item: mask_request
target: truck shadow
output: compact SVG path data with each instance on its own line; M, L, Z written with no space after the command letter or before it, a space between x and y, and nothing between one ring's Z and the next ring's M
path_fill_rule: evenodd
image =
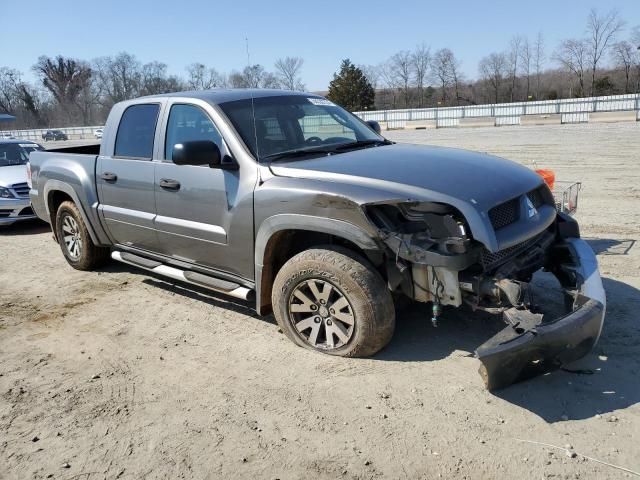
M605 415L614 411L627 408L640 402L640 383L637 378L638 366L640 362L640 325L636 311L640 311L640 291L625 283L604 277L603 282L607 295L607 314L600 341L591 354L567 367L567 371L556 372L519 384L514 385L496 394L498 397L525 408L551 423L562 420L564 415L571 420L590 418L598 414ZM572 372L593 373L591 374L576 374Z
M604 415L640 403L640 383L637 378L640 361L640 324L636 312L640 311L640 291L625 283L604 277L603 281L608 300L606 320L599 343L589 355L563 369L516 384L495 393L497 397L526 409L551 423L565 419L576 420L590 418L598 414ZM387 348L373 358L382 361L412 361L419 362L442 359L454 354L473 356L473 350L505 326L498 318L475 313L467 309L444 312L438 328L433 328L430 323L430 309L423 305L415 305L398 315L397 329L393 340Z
M29 220L19 221L10 225L4 226L0 226L0 236L11 236L30 235L51 232L51 229L48 223L37 219Z
M584 238L594 251L596 255L627 255L631 249L635 246L636 240L634 239L613 239L591 238Z
M152 272L145 271L143 274L149 277L143 280L142 283L191 299L206 303L211 306L228 310L276 325L275 319L271 315L267 316L259 316L254 309L254 303L233 298L225 295L221 293L219 294L208 289L189 284L171 283L167 281L161 276L157 276Z

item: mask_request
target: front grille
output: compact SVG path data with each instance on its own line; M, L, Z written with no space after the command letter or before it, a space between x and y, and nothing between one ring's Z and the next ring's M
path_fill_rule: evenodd
M490 270L504 263L508 260L525 250L540 240L542 234L533 237L520 243L496 252L491 252L485 248L483 248L481 259L484 270Z
M543 200L541 195L539 191L537 190L533 190L527 194L527 196L535 208L539 208L543 203Z
M519 219L520 209L520 199L516 198L492 208L489 211L489 217L492 225L495 230L505 227L515 222Z
M19 183L11 185L10 187L16 194L19 197L25 198L29 196L29 188L27 183L23 183Z
M547 204L551 204L548 199L548 193L546 196L544 190L547 189L546 185L543 185L528 193L527 192L527 196L533 205L536 209L543 205Z
M0 210L0 218L5 218L9 217L12 212L12 210Z

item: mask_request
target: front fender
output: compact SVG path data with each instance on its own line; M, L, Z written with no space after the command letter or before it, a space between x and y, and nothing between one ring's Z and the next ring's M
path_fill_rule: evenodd
M342 220L301 214L278 214L267 218L261 224L256 236L255 249L256 311L261 312L262 303L261 299L262 283L262 273L267 245L272 236L280 231L291 230L303 230L333 235L347 240L353 243L363 250L377 250L381 248L372 235L360 227Z

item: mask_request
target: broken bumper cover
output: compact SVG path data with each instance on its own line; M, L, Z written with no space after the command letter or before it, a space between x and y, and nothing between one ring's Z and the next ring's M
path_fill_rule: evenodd
M578 280L578 291L575 296L572 312L551 321L544 321L538 325L523 331L509 326L490 339L476 350L476 355L482 364L479 371L488 389L493 390L499 389L528 378L557 369L566 364L583 357L595 346L601 333L606 309L606 299L595 255L587 243L581 239L571 238L564 241L571 253L573 260L571 267L575 270Z

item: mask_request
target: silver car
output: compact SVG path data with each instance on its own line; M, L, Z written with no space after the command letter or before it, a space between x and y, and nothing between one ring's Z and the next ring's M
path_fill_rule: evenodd
M17 221L37 218L32 209L29 197L29 187L27 183L27 169L26 165L30 152L36 150L43 150L43 147L36 143L22 140L0 140L0 225L9 225Z

